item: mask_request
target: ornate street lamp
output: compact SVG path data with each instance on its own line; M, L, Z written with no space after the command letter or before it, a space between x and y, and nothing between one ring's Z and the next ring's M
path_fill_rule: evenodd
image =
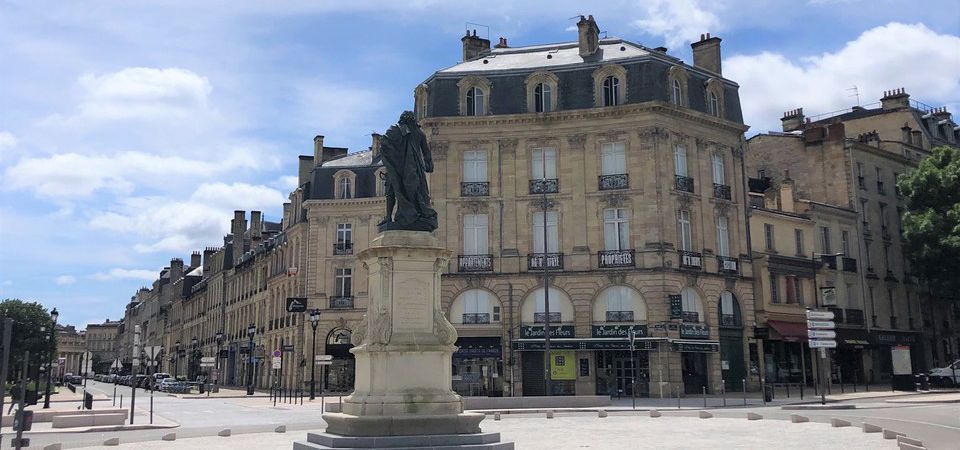
M195 378L197 370L197 350L199 341L195 336L191 340L191 345L192 351L191 349L190 365L191 371L190 369L191 374L190 378Z
M178 339L175 343L175 351L174 378L176 381L179 374L178 368L180 356L181 347L181 343Z
M248 326L247 333L249 338L248 369L248 378L247 395L254 395L254 388L253 384L254 380L254 337L257 331L257 328L253 322Z
M313 346L312 350L313 360L311 366L311 377L310 400L315 400L315 379L316 357L316 335L321 313L320 309L313 309L310 314L310 318L313 336Z
M48 409L50 406L50 395L51 381L52 367L53 351L49 350L49 358L46 372L46 391L43 409ZM54 307L50 313L52 323L50 335L50 339L51 345L55 345L55 333L58 316L58 310Z
M217 352L215 362L216 372L216 376L214 380L214 384L218 386L220 377L220 362L221 354L220 356L221 348L222 344L224 340L224 334L222 331L218 331L215 336L217 347Z

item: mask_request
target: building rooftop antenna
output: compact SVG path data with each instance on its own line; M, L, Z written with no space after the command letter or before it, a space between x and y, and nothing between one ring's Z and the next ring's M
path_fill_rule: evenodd
M489 40L490 38L490 27L487 25L469 22L465 22L465 29L468 33L471 29L471 26L479 28L483 27L486 31L486 39Z
M852 91L854 92L848 96L855 97L856 97L857 103L856 101L857 106L860 106L860 100L858 88L856 85L852 85L854 86L845 90L849 92Z

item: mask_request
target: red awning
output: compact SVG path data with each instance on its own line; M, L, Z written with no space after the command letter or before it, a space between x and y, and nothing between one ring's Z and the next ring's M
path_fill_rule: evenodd
M774 329L784 340L791 341L807 341L808 339L807 326L805 322L791 322L768 320L767 322L768 326Z

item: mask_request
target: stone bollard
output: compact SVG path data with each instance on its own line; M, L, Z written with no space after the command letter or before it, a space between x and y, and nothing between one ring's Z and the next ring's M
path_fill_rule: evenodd
M904 435L905 436L898 436L897 439L898 445L911 445L917 447L923 447L922 442L916 439L910 438Z
M905 436L905 434L888 429L884 429L883 432L883 438L885 439L889 439L891 440L896 439L900 436Z
M809 418L808 417L796 414L791 414L790 418L792 423L802 423L809 422Z
M863 432L866 433L877 433L882 432L883 429L881 427L867 423L863 423Z
M231 436L231 429L224 429L219 432L218 431L218 436L223 437L227 437Z
M116 437L105 440L103 443L104 446L118 446L119 444L119 438Z
M501 413L499 412L495 412L494 415L494 420L497 421L501 420Z
M50 444L44 447L43 446L43 450L62 450L62 444L60 443L53 443L55 444Z
M712 418L713 416L712 414L706 411L699 411L698 415L700 417L698 418L705 419Z
M650 409L649 416L653 418L657 418L662 416L662 413L655 409L651 410Z
M750 421L758 420L762 420L763 418L760 414L752 413L747 413L747 420L752 420Z
M279 433L285 433L286 431L286 426L284 425L283 425L276 427L274 430L274 432Z
M830 422L832 427L846 427L851 426L851 422L842 419L836 418L831 418L831 422Z
M546 414L546 418L549 419L553 419L554 417L554 411L547 411Z
M161 439L164 441L175 441L176 439L176 433L169 433L164 435L163 435Z
M604 418L608 417L608 414L606 410L601 409L599 410L598 411L598 418Z

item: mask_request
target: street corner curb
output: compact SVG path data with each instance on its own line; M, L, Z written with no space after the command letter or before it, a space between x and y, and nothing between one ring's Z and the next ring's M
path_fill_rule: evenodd
M163 435L161 439L164 441L175 441L176 439L176 433L169 433L164 435Z
M849 421L837 418L831 418L830 422L832 427L846 427L851 426L851 422Z
M699 418L704 419L713 418L713 414L710 413L706 411L699 411L698 416Z
M753 413L747 413L746 418L751 421L759 420L763 420L763 416L759 414Z
M119 437L115 437L105 440L103 443L104 446L118 446L120 442Z
M926 448L925 447L913 445L905 443L900 443L899 445L899 449L902 450L926 450Z
M549 419L553 419L554 417L554 412L552 411L547 411L546 414L546 418Z
M279 433L285 433L286 431L286 426L284 425L283 425L276 427L274 430L274 432Z
M923 447L923 443L916 439L910 438L906 436L898 436L897 439L898 445L902 446L905 445L909 445L915 447Z
M905 434L903 433L888 429L884 429L883 432L883 438L893 440L891 439L896 439L900 436L905 436Z
M218 432L218 436L223 437L227 437L231 436L231 429L224 429Z
M864 424L863 422L863 432L866 433L878 433L884 431L881 427L871 424L865 422Z
M662 413L655 409L653 409L649 411L649 416L653 418L657 418L662 416Z
M598 417L600 418L604 418L608 417L608 414L606 410L601 409L599 410L598 411Z
M53 443L55 444L50 444L44 447L43 446L43 450L62 450L62 444L60 443Z
M499 412L495 412L494 415L494 420L497 421L501 420L501 413Z
M796 414L791 414L790 418L792 423L802 423L809 422L809 418L808 417Z

